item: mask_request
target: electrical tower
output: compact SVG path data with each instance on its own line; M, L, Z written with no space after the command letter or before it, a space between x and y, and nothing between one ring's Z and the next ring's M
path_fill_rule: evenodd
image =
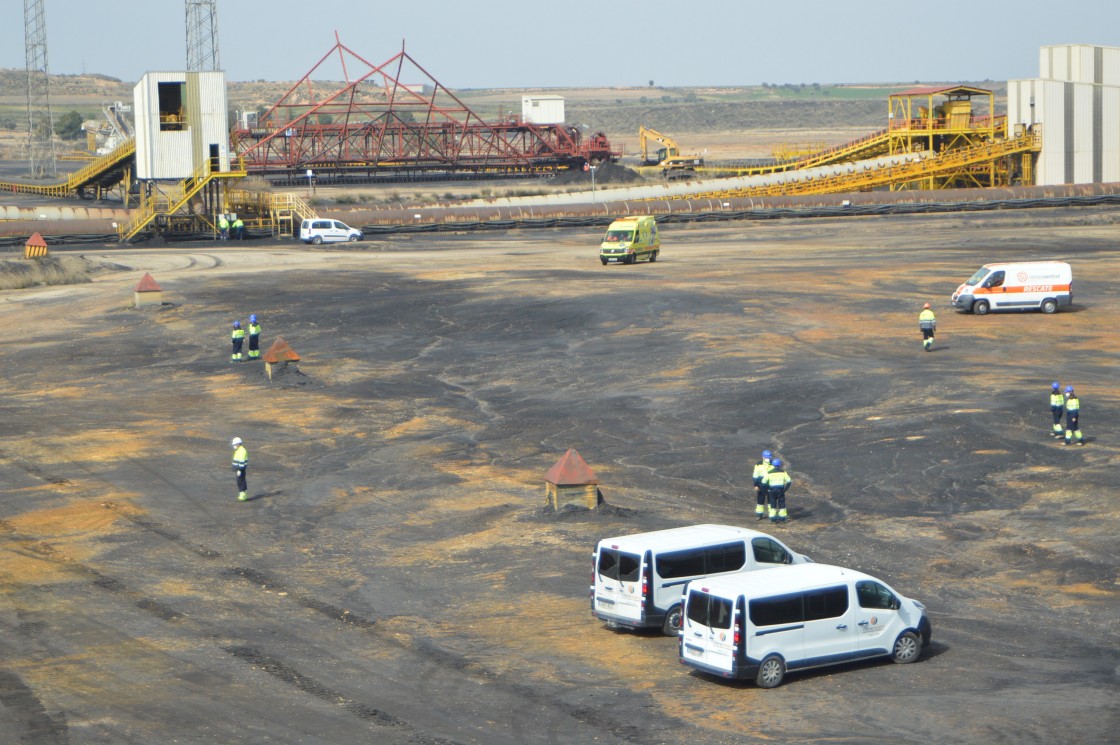
M186 0L186 17L187 71L220 71L216 5L216 0Z
M25 44L27 83L27 102L30 175L34 178L54 178L57 174L57 168L53 122L50 103L50 86L47 51L46 23L44 5L44 0L24 0Z

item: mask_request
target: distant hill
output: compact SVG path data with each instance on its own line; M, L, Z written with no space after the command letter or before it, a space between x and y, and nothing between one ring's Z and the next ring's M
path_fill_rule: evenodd
M510 112L519 114L522 94L544 93L565 96L567 122L589 131L604 131L613 141L634 140L641 124L675 136L690 133L727 132L762 129L821 130L879 129L887 124L887 95L920 83L913 82L834 86L816 84L721 87L663 88L658 87L546 89L459 89L453 93L484 120L495 120ZM94 116L105 102L131 101L135 83L96 74L51 76L52 106L58 114L74 109ZM266 81L228 82L228 101L231 109L266 109L293 87L295 81ZM0 121L20 122L26 103L26 78L23 69L0 69ZM1006 97L1006 82L986 81L967 84L996 91L998 111ZM316 82L322 91L342 87L342 83Z

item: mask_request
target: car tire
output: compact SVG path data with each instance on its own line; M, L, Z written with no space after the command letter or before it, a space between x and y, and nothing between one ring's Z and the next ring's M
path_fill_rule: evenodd
M759 666L755 681L758 687L766 689L774 688L780 685L784 679L786 668L783 659L777 655L770 655L763 659Z
M601 259L601 263L604 267L605 266L608 264L608 260L606 259Z
M322 237L320 236L314 236L311 242L315 245L321 245L322 243Z
M990 306L987 300L979 300L974 303L973 308L973 313L976 315L985 315L989 313Z
M652 263L657 261L658 255L658 253L659 252L655 251L650 254L649 261Z
M1057 301L1051 298L1046 298L1041 304L1040 308L1043 314L1052 314L1056 312L1058 308Z
M907 631L902 634L896 639L892 649L891 658L893 662L900 664L906 664L915 662L919 657L921 653L922 645L920 638L913 632Z
M662 633L666 636L677 637L683 622L683 612L680 605L675 605L667 612L662 628Z
M349 242L357 242L359 237L355 235L351 235L348 239Z

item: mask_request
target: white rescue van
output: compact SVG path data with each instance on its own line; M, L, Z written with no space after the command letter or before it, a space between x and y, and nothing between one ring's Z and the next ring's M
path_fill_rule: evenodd
M361 240L364 236L361 230L353 228L338 220L324 219L306 219L301 222L300 233L300 238L303 242L318 245L323 243L338 242L352 242Z
M1039 310L1048 314L1054 313L1061 307L1069 307L1072 303L1072 271L1069 263L1057 261L1000 263L983 265L952 294L951 301L953 306L982 316L990 311L1019 310Z
M820 564L780 567L771 571L732 575L689 581L685 591L685 611L679 645L681 663L724 678L754 678L758 686L769 689L780 685L788 671L801 670L869 658L886 656L901 664L916 661L931 638L931 626L922 604L902 596L880 580L852 569Z
M758 531L727 525L703 524L605 539L599 542L593 556L592 613L611 628L624 627L637 628L660 627L666 635L676 635L680 627L682 588L691 579L726 573L747 571L810 562L809 558L793 551L776 539Z

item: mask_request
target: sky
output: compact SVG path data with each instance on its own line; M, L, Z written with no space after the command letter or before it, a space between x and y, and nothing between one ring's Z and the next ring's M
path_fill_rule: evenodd
M1039 46L1075 43L1120 46L1120 3L1115 0L941 0L934 2L867 0L708 0L696 3L662 0L569 0L565 2L534 2L520 0L217 0L220 59L228 81L299 80L335 45L335 38L374 66L386 62L402 49L447 88L635 87L736 86L789 83L969 82L1037 77ZM52 74L100 73L134 83L147 71L183 70L186 66L185 3L181 0L45 0L49 69ZM0 0L0 68L25 68L23 4L20 0ZM342 80L339 63L323 64L319 78Z

